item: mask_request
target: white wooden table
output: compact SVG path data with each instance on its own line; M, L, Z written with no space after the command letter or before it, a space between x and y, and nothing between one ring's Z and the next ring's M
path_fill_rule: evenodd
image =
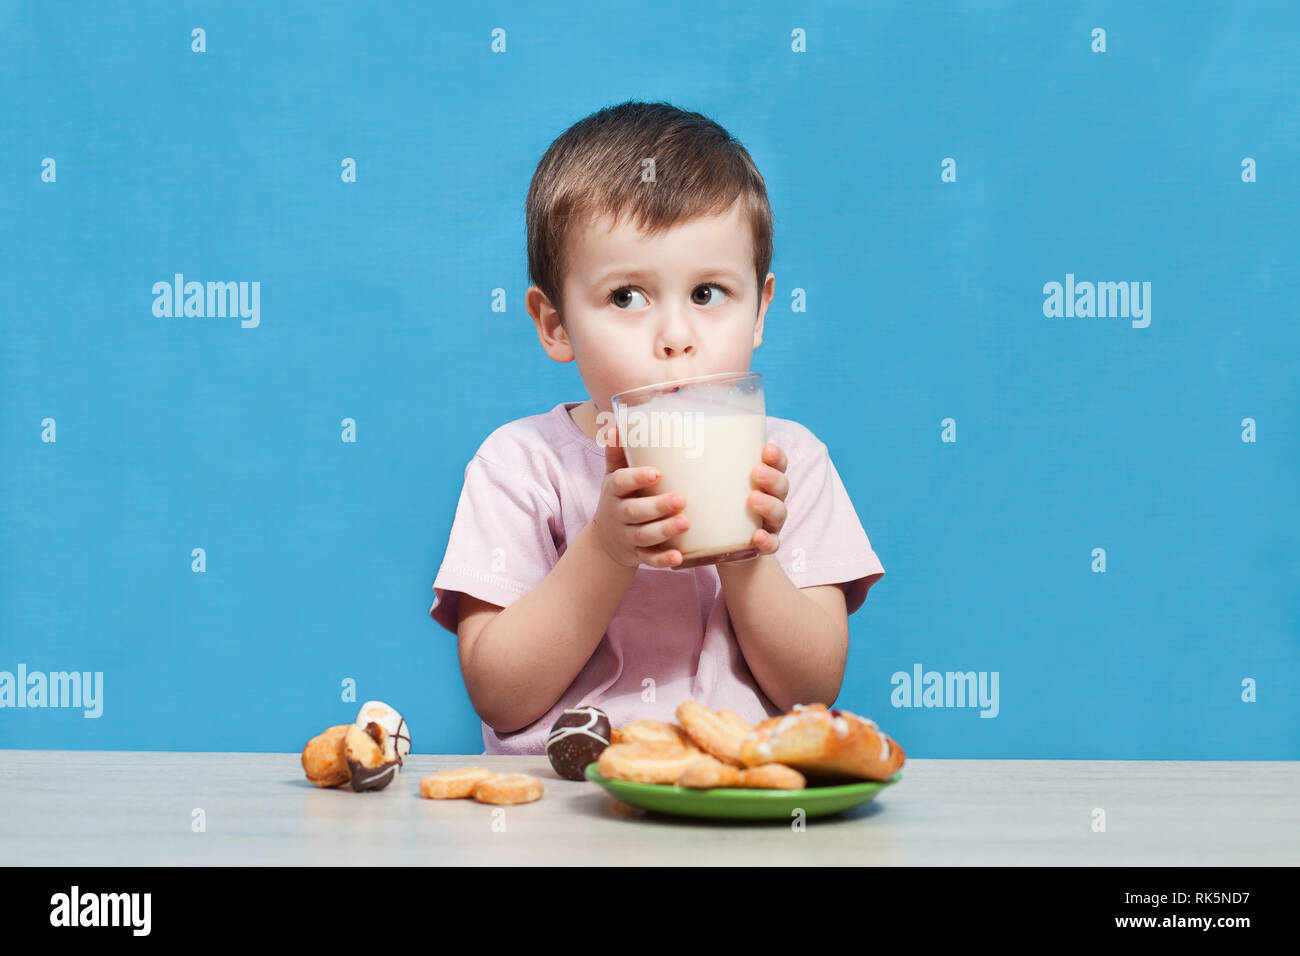
M900 780L866 805L837 816L807 819L802 833L786 821L735 822L661 816L626 806L594 784L559 779L544 756L410 755L397 779L384 791L362 794L315 788L303 777L298 754L0 751L0 865L495 865L499 864L768 865L1199 865L1218 866L1295 865L1300 858L1300 763L910 759ZM468 800L430 801L418 797L419 776L456 765L535 774L544 780L547 792L539 802L505 808L494 831L493 807ZM1105 810L1105 832L1093 832L1094 808Z

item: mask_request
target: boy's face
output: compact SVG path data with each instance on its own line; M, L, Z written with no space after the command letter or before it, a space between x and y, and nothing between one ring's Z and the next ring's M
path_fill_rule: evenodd
M571 256L564 281L565 327L561 327L555 309L536 285L527 290L527 306L545 350L558 362L577 361L582 381L599 410L612 411L608 397L621 391L655 383L709 374L749 370L753 349L761 345L763 318L774 292L774 274L768 273L762 290L757 289L748 224L742 220L739 199L726 214L680 223L654 239L643 236L628 222L614 224L608 216L584 230L575 230L570 239Z

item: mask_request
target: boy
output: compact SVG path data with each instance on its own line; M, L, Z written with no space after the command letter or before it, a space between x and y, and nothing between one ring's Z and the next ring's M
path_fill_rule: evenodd
M548 148L532 178L526 206L530 286L525 302L544 350L557 362L575 361L590 398L505 424L489 434L468 465L445 556L435 580L431 616L459 638L459 666L482 727L486 753L543 754L548 731L566 708L589 704L606 710L614 727L640 717L672 721L677 704L689 699L738 713L752 725L801 703L835 701L844 675L850 615L884 573L822 442L797 422L769 416L763 460L755 463L750 506L764 518L750 559L675 571L682 555L663 543L689 526L691 502L655 491L653 470L629 468L613 424L610 395L633 387L720 372L748 371L773 294L772 219L764 182L746 149L711 119L667 105L630 102L599 111L572 126Z

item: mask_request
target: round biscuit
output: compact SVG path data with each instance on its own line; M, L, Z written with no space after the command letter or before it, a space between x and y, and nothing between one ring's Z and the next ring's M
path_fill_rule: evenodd
M536 801L541 798L544 792L544 786L540 778L520 773L493 774L494 775L479 782L473 791L473 798L479 802L500 805L510 805Z
M471 797L476 786L484 780L495 775L493 771L475 767L462 767L440 771L430 775L423 776L420 781L420 796L429 799L454 799Z

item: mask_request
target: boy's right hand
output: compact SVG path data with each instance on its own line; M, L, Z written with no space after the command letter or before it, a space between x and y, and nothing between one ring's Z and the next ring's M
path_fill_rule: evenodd
M612 560L626 567L635 568L642 563L658 568L674 567L684 560L679 550L662 547L663 542L689 529L689 518L680 514L686 503L677 493L650 495L648 489L660 479L657 470L651 467L629 468L624 450L618 442L617 425L610 425L604 435L606 469L595 514L592 519L599 541Z

